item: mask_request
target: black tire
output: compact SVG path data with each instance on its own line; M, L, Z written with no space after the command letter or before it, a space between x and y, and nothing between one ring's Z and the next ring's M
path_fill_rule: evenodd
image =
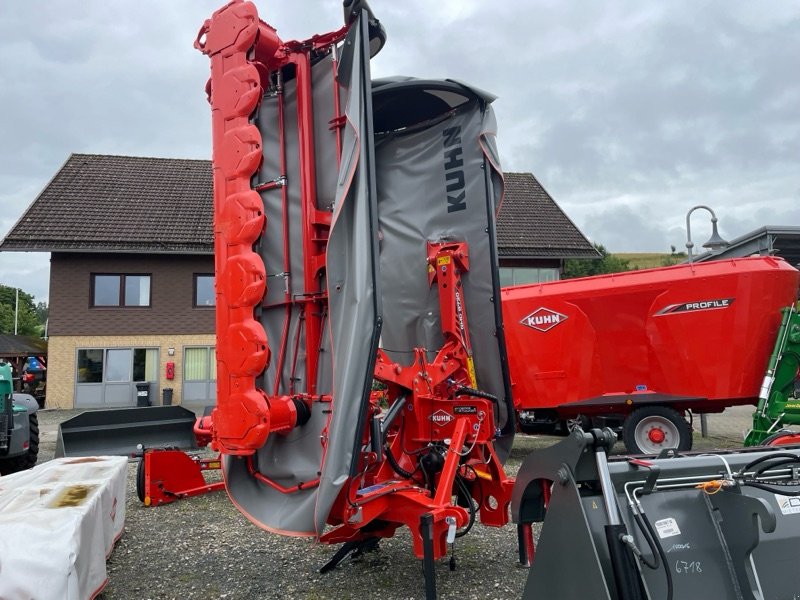
M145 469L144 465L145 459L143 455L139 461L137 466L136 477L136 490L137 496L140 502L144 502L145 498Z
M623 424L623 441L629 453L634 454L658 454L664 450L672 449L680 451L689 451L692 447L692 433L688 422L674 409L664 406L644 406L633 411L625 420Z
M29 447L27 452L21 455L1 460L0 461L0 475L6 475L32 468L37 463L39 450L39 434L38 419L37 414L33 413L29 415Z

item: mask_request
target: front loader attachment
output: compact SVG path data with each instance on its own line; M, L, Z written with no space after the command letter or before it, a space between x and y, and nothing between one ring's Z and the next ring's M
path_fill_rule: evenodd
M530 454L521 467L512 498L512 516L522 529L543 520L541 535L523 598L645 598L653 600L672 598L716 598L757 599L794 597L797 587L794 559L800 534L800 448L755 449L650 459L634 458L606 459L606 452L615 438L611 430L584 432L577 428L566 440L553 447ZM581 578L572 577L576 563L580 565Z
M745 446L766 445L775 445L777 436L783 439L782 443L795 443L795 438L782 432L783 426L800 424L800 337L800 315L795 306L783 308L781 325L775 340L775 345L769 361L760 392L758 406L753 415L753 427L748 433L745 440Z
M155 407L127 408L87 411L61 423L59 427L55 457L72 456L117 455L131 456L140 452L139 446L146 448L175 448L192 449L198 447L193 429L197 418L194 412L180 406L159 406Z

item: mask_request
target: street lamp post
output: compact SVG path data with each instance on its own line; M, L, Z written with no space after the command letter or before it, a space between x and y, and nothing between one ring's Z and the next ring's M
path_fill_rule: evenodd
M701 246L710 250L717 250L729 246L729 242L725 240L719 235L717 225L718 220L713 210L707 206L703 205L698 205L693 207L687 212L686 219L687 239L686 246L687 250L688 262L693 262L693 251L694 244L691 238L691 233L690 218L693 212L699 209L707 210L711 214L712 232L711 238Z
M718 250L731 245L719 235L717 225L718 220L714 212L710 207L703 205L698 205L691 208L687 213L686 218L687 240L686 244L688 260L689 264L693 262L693 255L692 251L694 246L691 236L690 218L693 212L699 209L707 210L711 214L712 234L708 241L701 246L710 250ZM707 437L707 414L702 412L700 416L701 426L701 437Z

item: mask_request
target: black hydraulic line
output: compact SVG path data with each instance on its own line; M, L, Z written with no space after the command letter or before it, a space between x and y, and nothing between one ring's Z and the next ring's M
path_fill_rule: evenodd
M800 496L800 490L790 490L786 487L800 485L796 482L792 483L785 483L773 481L769 482L759 479L766 471L793 464L800 464L800 456L785 452L762 456L752 461L743 467L737 474L736 478L739 484L756 488L767 492L780 494L786 496ZM747 471L752 469L757 466L760 466L753 471L753 475L749 477L744 476Z
M674 588L671 571L664 551L650 522L643 509L640 512L640 517L646 528L651 539L656 542L656 547L662 563L666 577L667 589L667 593L666 600L673 600Z
M785 452L778 453L764 455L752 461L743 467L739 472L740 475L744 475L743 474L757 465L767 461L779 458L788 459L792 459L795 461L800 461L800 457L797 455Z
M486 399L492 402L494 406L493 412L496 419L500 419L500 400L498 397L483 391L467 386L461 385L455 389L455 393ZM516 421L512 418L508 418L508 422L513 423ZM503 432L504 435L507 432Z
M779 459L772 462L766 462L753 472L752 478L756 479L768 470L774 469L791 464L796 464L800 463L800 457L794 455L792 458L775 456L774 458Z
M499 404L499 398L489 393L466 386L460 386L455 389L456 393L490 400L491 401L496 404Z
M637 512L633 512L633 517L636 524L646 541L653 555L653 560L652 562L642 554L639 554L642 563L652 570L657 570L661 564L659 549L658 545L651 537L642 520L642 518Z
M387 460L394 471L399 475L407 479L413 479L414 473L407 471L401 467L395 458L393 454L389 445L388 444L384 446L385 450L385 455Z
M455 480L469 507L469 519L468 523L464 529L456 532L455 537L458 538L462 537L470 531L476 520L476 509L472 499L472 497L467 486L462 477L456 476Z

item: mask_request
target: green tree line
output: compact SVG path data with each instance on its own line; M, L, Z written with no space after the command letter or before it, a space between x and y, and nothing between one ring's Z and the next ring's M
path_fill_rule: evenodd
M593 243L594 247L601 255L601 259L574 259L566 260L564 266L563 278L565 279L590 276L627 271L631 269L628 261L609 253L603 245L598 243Z
M36 303L32 294L19 290L19 304L17 320L17 331L18 335L43 336L47 317L47 302ZM0 284L0 334L13 334L15 321L16 288Z
M638 268L628 260L610 253L602 244L592 243L600 255L600 259L571 259L565 261L562 278L566 279L629 271ZM662 257L659 265L652 265L652 267L660 266L664 267L673 265L683 262L686 258L686 254L682 252L677 252L675 246L671 246L671 253Z

